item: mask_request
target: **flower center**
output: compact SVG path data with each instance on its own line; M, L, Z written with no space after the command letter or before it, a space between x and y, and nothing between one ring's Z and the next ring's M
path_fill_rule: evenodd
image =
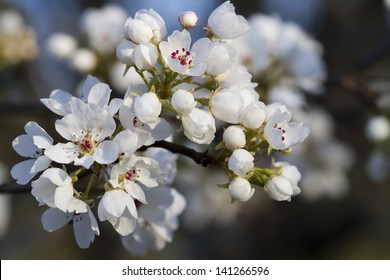
M137 170L134 166L133 168L129 170L125 173L124 178L127 180L136 180L134 179L139 177L140 176L136 173L140 171L139 169Z
M82 153L87 153L91 154L93 151L93 149L96 145L95 141L92 140L89 134L88 134L83 138L85 139L81 140L79 146Z
M187 67L191 66L192 62L192 57L190 51L185 49L186 48L182 48L180 52L178 49L172 52L171 55L171 59L175 59L179 60L181 65L183 66L187 66Z
M283 133L282 134L281 140L284 141L285 139L285 135L284 135L286 131L283 129L282 128L282 127L277 124L274 124L273 128L274 126L274 128L279 130Z
M36 150L35 154L35 158L37 158L44 155L45 153L45 148L43 148L39 150Z

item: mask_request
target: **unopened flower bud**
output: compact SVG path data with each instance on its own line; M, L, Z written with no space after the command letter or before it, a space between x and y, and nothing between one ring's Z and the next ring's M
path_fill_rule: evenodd
M172 105L177 112L184 115L189 114L194 107L195 109L196 103L196 101L195 101L192 93L188 91L184 90L177 90L173 95L171 101Z
M246 143L246 140L244 131L243 127L239 126L230 126L224 131L223 135L223 139L226 148L232 151L244 147Z
M198 17L193 11L188 11L181 13L178 18L181 25L184 29L189 29L195 27L199 18Z
M159 55L156 47L152 44L148 42L143 42L138 45L134 50L132 54L132 59L136 66L140 69L146 70L151 68L155 66L157 62L158 56Z
M228 167L232 172L238 176L243 177L245 177L248 172L251 171L254 166L254 158L247 150L243 149L236 149L232 154L229 159L228 163Z
M237 177L229 183L229 192L232 198L237 201L241 202L245 202L249 200L253 195L255 190L254 188L251 188L249 181L240 177Z
M286 178L282 176L275 176L268 180L264 188L268 195L273 199L277 201L290 201L294 191L290 181Z

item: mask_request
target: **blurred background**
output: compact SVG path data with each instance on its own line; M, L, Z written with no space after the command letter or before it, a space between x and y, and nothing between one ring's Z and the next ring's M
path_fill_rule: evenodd
M188 199L188 208L181 217L181 225L173 240L162 252L151 252L144 258L157 259L390 259L390 178L386 158L369 165L372 154L384 147L368 137L366 131L367 123L373 116L389 114L389 107L378 106L378 98L388 98L390 91L390 2L379 0L297 0L293 1L284 0L232 1L237 13L248 17L256 13L278 16L283 21L294 22L322 45L328 77L323 95L307 95L307 107L321 108L327 122L315 122L315 130L331 131L333 139L343 146L341 153L335 152L325 155L318 153L310 160L320 164L329 155L335 160L333 164L348 159L342 174L322 173L305 180L305 171L311 163L302 158L303 178L302 195L293 198L291 202L277 202L269 199L261 189L256 190L254 197L246 204L231 203L227 191L211 186L211 173L201 167L193 167L182 157L179 161L179 174L175 185ZM108 223L101 223L100 234L88 250L79 249L74 241L72 227L68 226L52 233L44 232L40 220L45 207L38 207L35 198L27 192L14 192L24 187L16 185L8 173L12 166L22 160L11 147L12 139L24 133L23 126L30 120L36 121L55 138L54 124L55 116L40 104L39 99L48 96L53 89L62 89L73 93L88 73L92 73L112 86L116 95L122 96L126 89L126 80L118 78L122 70L116 65L115 46L118 41L114 35L102 43L94 43L90 25L85 18L85 12L92 7L99 8L112 2L122 8L129 17L142 8L153 8L165 19L169 34L178 27L177 14L187 10L194 10L200 18L198 24L206 24L209 13L224 1L210 0L183 1L175 0L83 1L1 0L0 5L0 173L1 183L7 183L3 191L13 193L0 195L0 259L129 259L133 258L122 246L115 232ZM49 39L56 33L68 34L73 38L58 46ZM193 32L197 38L205 34L200 25ZM107 30L114 33L123 30L113 23ZM318 185L326 185L326 190L317 191ZM77 51L68 56L69 48Z

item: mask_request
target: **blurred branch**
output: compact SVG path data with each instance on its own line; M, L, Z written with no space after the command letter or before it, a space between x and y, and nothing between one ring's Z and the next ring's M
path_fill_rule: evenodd
M336 75L330 77L326 84L328 86L338 86L343 89L356 95L360 99L367 105L371 107L376 107L377 92L376 92L366 85L358 82L351 76L357 72L362 71L366 69L377 62L381 58L389 53L390 49L390 39L387 38L367 54L359 59L355 62L350 65Z

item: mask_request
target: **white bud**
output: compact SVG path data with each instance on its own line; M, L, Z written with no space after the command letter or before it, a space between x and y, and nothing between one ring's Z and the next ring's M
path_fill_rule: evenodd
M245 111L241 117L241 123L246 127L250 129L258 129L263 123L265 119L266 114L265 113L265 105L264 108L263 108L259 106L255 103L248 106L249 107L245 109Z
M153 123L157 121L162 109L162 106L156 94L151 92L147 92L137 97L136 98L134 102L134 108L136 115L141 122L146 123Z
M124 28L125 34L129 39L138 44L144 42L150 42L152 39L154 35L153 36L153 31L149 25L143 21L138 19L128 18L126 22L125 23Z
M229 184L229 192L232 198L237 201L242 202L248 201L253 195L255 190L254 188L251 188L249 181L240 177L236 177L236 178L232 180Z
M195 108L196 105L196 101L195 101L192 93L188 91L184 90L177 90L173 95L171 101L172 105L177 112L184 115L185 114L189 114L193 108Z
M232 172L238 176L243 177L245 177L248 172L251 171L254 166L254 158L247 150L241 149L236 149L232 154L229 159L228 163L228 167Z
M226 148L233 151L240 148L244 147L246 143L245 133L244 132L244 128L240 126L230 126L224 131L223 135L223 139Z
M286 178L282 176L275 176L268 180L264 188L268 195L273 199L277 201L286 201L284 200L290 201L293 194L294 193L292 185L290 181Z
M117 46L116 51L116 55L119 60L123 63L129 66L133 66L134 64L132 57L134 51L137 45L132 42L125 39L123 39L121 43Z
M210 15L208 19L208 25L212 32L220 38L223 39L232 39L240 36L248 32L250 28L246 20L242 15L236 15L234 5L230 1L226 1L215 9Z
M388 139L390 136L390 123L388 119L382 116L377 116L372 118L368 121L368 122L366 126L366 135L370 140L375 141L382 141Z
M138 45L134 50L132 54L132 59L137 68L144 70L150 69L156 65L157 61L159 55L156 47L152 44L148 42L143 42Z
M189 29L196 26L198 19L199 19L197 15L192 11L188 11L181 13L179 16L179 21L181 25L184 29Z
M234 124L239 123L240 119L243 109L243 98L237 93L230 90L225 89L218 92L211 98L209 103L210 109L213 115L217 118L228 123L232 123Z

